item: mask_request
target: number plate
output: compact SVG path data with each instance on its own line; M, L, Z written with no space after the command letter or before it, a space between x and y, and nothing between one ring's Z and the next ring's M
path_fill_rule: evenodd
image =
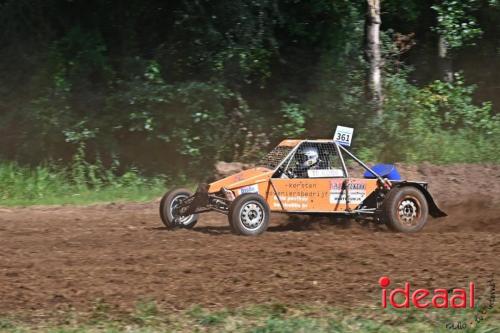
M334 136L334 141L335 141L342 145L349 146L350 146L352 139L354 129L352 128L341 126L337 126Z

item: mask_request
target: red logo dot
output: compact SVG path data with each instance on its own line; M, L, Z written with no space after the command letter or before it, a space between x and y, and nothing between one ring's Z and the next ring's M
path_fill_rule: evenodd
M386 276L381 276L379 280L379 284L382 288L386 288L390 283L390 279Z

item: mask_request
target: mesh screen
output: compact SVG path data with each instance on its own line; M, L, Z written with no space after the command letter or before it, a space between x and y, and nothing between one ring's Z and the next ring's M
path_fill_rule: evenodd
M296 178L310 178L311 171L307 174L309 170L317 170L314 177L345 177L340 158L337 153L334 142L303 142L291 158L290 163L286 162L284 166L288 166L286 176ZM270 169L275 169L287 156L294 148L289 146L277 146L256 164ZM307 153L312 151L316 153L318 158L312 165L307 162L310 158ZM332 170L335 172L326 172Z
M308 170L317 170L311 174L314 174L317 178L330 177L341 177L345 176L340 158L337 153L337 151L334 143L322 142L303 142L294 155L288 167L289 171L287 175L294 178L310 178L311 172ZM307 154L311 151L318 155L318 159L312 159ZM308 162L311 161L312 160L315 162Z
M277 146L257 163L258 166L262 166L271 169L275 169L280 163L290 152L294 147L286 146Z

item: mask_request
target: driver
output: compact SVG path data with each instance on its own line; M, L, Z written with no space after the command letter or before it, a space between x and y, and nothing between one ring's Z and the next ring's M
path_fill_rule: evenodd
M317 167L319 163L319 150L315 147L309 146L300 149L296 155L296 164L295 169L293 172L296 178L308 178L307 170L313 169Z

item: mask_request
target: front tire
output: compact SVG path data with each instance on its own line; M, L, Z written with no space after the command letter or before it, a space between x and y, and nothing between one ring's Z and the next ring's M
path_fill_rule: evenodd
M172 229L177 227L191 229L197 222L198 218L198 214L195 214L187 216L178 216L175 212L175 207L183 200L191 196L192 196L192 192L186 189L179 188L171 190L164 195L161 200L159 212L163 223L168 229Z
M267 203L263 197L257 194L244 194L237 197L230 206L228 217L231 228L237 234L248 236L255 236L261 234L268 228L270 213L270 209Z
M428 203L423 193L418 188L411 186L404 186L402 187L394 188L389 193L384 203L383 209L384 215L384 220L389 229L398 232L410 233L419 231L424 227L428 219Z

